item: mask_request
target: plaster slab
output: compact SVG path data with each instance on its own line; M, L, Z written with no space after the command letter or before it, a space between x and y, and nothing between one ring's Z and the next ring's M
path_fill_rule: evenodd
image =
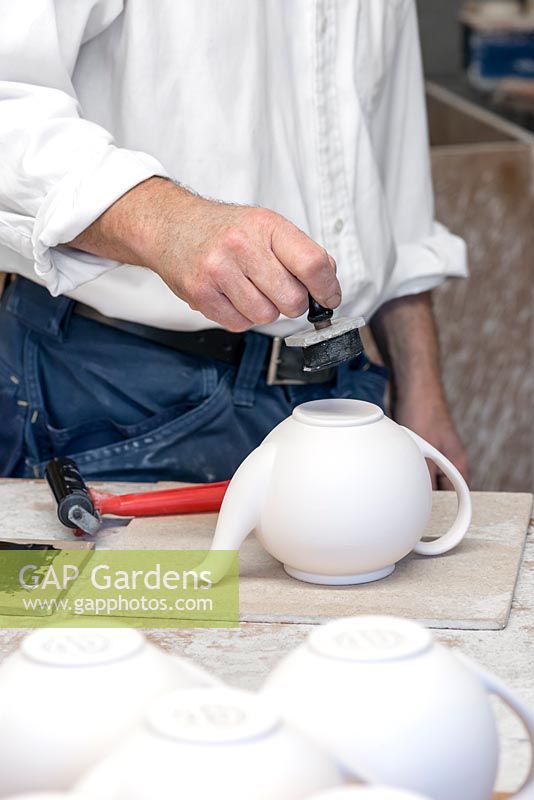
M240 604L242 621L316 624L334 618L356 614L391 614L417 620L430 627L481 630L499 630L507 625L532 508L532 494L473 493L473 522L463 543L451 553L436 558L412 554L402 561L392 575L374 583L350 587L325 587L303 583L287 576L280 563L269 556L254 536L248 538L241 550ZM201 549L209 547L216 521L216 515L198 515L187 517L170 517L133 520L127 528L110 532L99 538L99 546L168 549ZM454 493L434 493L432 518L427 533L432 538L446 531L455 514L456 502Z

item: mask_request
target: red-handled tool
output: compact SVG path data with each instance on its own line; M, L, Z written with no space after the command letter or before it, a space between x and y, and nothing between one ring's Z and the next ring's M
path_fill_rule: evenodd
M209 484L201 484L195 486L118 495L92 490L90 492L95 508L101 515L108 514L133 517L140 516L153 516L179 514L217 512L220 508L229 481Z
M103 515L108 514L128 517L217 512L220 508L229 481L179 488L118 495L89 489L85 483L77 466L73 460L68 458L54 458L46 467L45 476L56 500L59 520L65 525L94 535L100 526Z

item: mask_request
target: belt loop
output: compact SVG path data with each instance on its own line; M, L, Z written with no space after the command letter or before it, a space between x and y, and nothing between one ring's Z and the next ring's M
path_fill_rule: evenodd
M19 275L12 277L6 289L3 300L5 309L24 323L27 327L40 334L50 335L63 340L67 324L74 306L74 301L64 296L52 297L46 288Z
M233 390L233 402L236 407L254 407L256 386L264 368L269 344L269 337L248 331L245 335L245 349L238 368Z

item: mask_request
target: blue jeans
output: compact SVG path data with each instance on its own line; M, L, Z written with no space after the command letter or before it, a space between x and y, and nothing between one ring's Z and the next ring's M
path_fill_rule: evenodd
M266 386L265 362L269 339L253 332L246 333L245 352L237 368L212 360L184 354L71 313L74 303L65 297L52 298L43 288L20 277L10 283L0 303L0 476L42 477L47 461L58 454L74 457L86 479L138 481L177 480L199 482L229 479L243 459L299 403L325 397L353 397L382 405L388 371L361 358L358 362L338 368L337 378L329 384L297 386Z

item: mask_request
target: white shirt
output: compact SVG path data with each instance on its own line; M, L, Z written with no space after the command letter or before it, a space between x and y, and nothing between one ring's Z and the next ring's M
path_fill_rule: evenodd
M16 272L46 285L53 295L64 294L90 305L107 315L171 329L194 330L215 325L174 295L154 272L87 255L62 245L82 231L127 190L152 175L169 175L207 197L270 208L284 215L328 249L336 259L343 292L342 314L367 317L386 300L436 287L448 276L466 276L465 243L434 222L424 96L414 0L24 0L0 0L0 270ZM260 330L283 335L302 326L302 321L282 319Z

